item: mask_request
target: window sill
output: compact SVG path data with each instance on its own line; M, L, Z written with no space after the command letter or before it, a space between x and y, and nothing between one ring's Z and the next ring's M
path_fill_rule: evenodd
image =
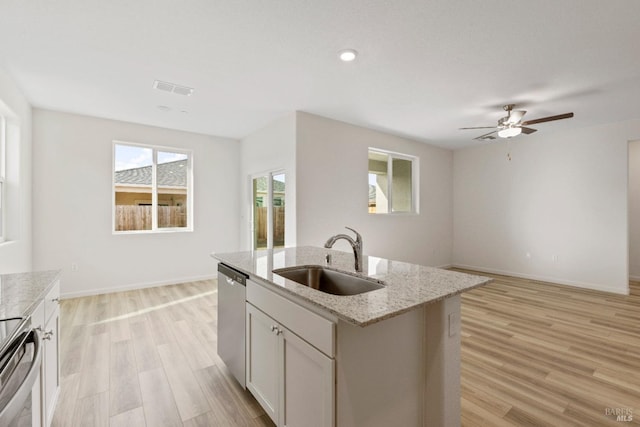
M382 213L368 212L368 215L375 216L419 216L419 212L394 212L388 213L386 212Z
M156 234L179 233L188 233L193 232L193 228L165 228L167 229L147 230L142 230L120 231L113 231L111 235L145 235Z
M0 239L0 247L7 246L11 245L12 244L16 242L13 240L4 239Z

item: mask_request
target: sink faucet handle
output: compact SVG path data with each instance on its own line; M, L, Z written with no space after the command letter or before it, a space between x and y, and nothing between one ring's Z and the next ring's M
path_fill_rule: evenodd
M345 226L345 228L355 233L356 237L356 243L359 245L363 244L362 243L362 238L360 234L355 229L348 227Z
M362 236L357 231L350 227L344 227L348 230L350 230L356 233L356 241L361 242L362 242Z

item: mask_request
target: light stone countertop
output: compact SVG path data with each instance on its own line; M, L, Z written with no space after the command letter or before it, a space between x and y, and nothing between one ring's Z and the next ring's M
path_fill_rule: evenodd
M227 253L213 253L212 257L254 278L262 279L269 285L280 288L333 314L343 320L361 326L366 326L401 314L426 304L432 303L489 283L492 279L484 277L369 256L363 256L363 273L355 273L353 253L314 247L295 247L293 248ZM368 277L384 285L384 288L352 296L338 296L325 293L284 278L272 272L275 269L297 266L324 265L327 252L331 254L331 264L327 267L358 276Z
M52 270L48 271L43 271L0 275L0 319L15 317L23 317L31 314L37 305L45 296L55 282L60 276L60 270Z

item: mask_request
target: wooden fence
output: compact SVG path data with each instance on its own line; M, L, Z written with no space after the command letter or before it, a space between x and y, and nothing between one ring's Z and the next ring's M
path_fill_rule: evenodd
M267 207L255 207L255 222L257 245L259 248L266 247L267 237ZM273 207L274 225L274 247L284 246L285 226L285 207Z
M122 205L117 205L115 213L115 231L151 230L152 226L152 206ZM158 228L186 227L187 223L186 206L158 206Z

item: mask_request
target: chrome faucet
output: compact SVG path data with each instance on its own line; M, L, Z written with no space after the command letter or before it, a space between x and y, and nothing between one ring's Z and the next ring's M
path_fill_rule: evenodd
M362 252L362 238L360 234L355 230L349 227L345 227L345 228L354 232L356 236L355 240L349 236L345 234L338 234L333 236L328 239L324 246L325 248L329 249L334 245L337 240L342 239L346 240L352 247L354 253L355 261L355 272L362 272L363 267Z

